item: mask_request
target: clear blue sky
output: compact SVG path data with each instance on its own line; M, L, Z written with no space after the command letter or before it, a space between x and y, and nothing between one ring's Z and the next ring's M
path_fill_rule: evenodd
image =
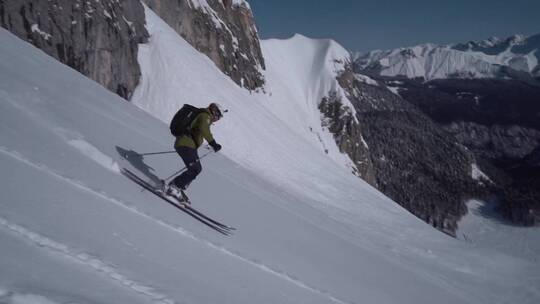
M472 40L480 40L495 36L502 38L519 33L527 35L540 33L540 0L375 0L248 0L253 10L261 38L287 38L296 32L314 38L330 38L336 40L349 50L356 51L364 51L376 49L386 49L414 45L425 42L444 43L466 42Z

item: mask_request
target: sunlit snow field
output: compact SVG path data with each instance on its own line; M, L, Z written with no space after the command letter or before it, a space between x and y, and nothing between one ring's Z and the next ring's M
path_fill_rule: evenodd
M316 41L298 36L287 41L264 41L263 49L268 66L267 92L249 92L239 88L210 62L147 10L150 43L139 50L143 78L131 104L0 28L0 210L0 303L423 303L513 303L537 303L540 299L540 268L537 261L450 238L414 217L388 198L351 174L348 159L337 151L330 134L321 127L315 101L325 92L335 67L334 56L343 56L342 48L330 41ZM222 153L212 154L203 160L203 172L188 190L196 208L238 229L234 235L226 238L168 205L118 173L121 167L132 167L147 178L168 176L183 165L176 154L140 157L140 153L171 150L173 141L166 122L184 101L200 106L218 100L231 110L213 129L217 140L224 146ZM285 60L303 48L302 58L326 63L312 75L301 65L292 71L295 60ZM293 81L310 74L312 81L300 84ZM298 76L287 79L280 76L290 73Z

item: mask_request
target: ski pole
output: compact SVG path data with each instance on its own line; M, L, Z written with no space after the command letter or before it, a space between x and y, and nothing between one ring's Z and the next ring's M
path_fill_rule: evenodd
M166 151L162 152L158 152L148 153L143 153L139 154L140 156L151 155L163 154L176 153L176 151Z
M168 177L164 180L166 182L170 180L172 178L186 170L187 170L187 166L181 169ZM208 155L213 152L212 150L204 154L196 160L188 165L192 165L193 163L200 162L200 160Z

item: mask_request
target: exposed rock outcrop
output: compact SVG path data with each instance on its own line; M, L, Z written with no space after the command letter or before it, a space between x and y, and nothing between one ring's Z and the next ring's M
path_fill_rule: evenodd
M329 92L329 96L324 98L320 103L319 108L324 117L322 125L327 128L333 135L340 152L345 153L350 157L357 169L356 174L370 184L375 187L377 186L376 178L367 143L366 143L361 134L360 125L353 115L349 108L343 104L341 98L334 92Z
M264 60L259 42L258 34L250 6L246 1L218 0L143 0L147 5L188 42L198 50L206 55L227 75L239 85L250 90L254 90L264 87L264 78L262 72L265 68Z
M137 85L141 74L137 59L138 44L146 41L148 37L144 24L144 12L142 4L138 1L122 1L108 0L92 1L70 0L5 0L0 2L0 18L1 26L9 30L19 37L31 43L45 52L101 84L110 90L125 98L129 98Z

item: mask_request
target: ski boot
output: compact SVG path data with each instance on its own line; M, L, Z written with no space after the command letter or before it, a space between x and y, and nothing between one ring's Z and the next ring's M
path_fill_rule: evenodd
M162 181L162 191L164 195L171 197L178 201L180 203L184 205L192 205L187 197L187 196L182 189L178 187L172 182L166 185L164 181Z

